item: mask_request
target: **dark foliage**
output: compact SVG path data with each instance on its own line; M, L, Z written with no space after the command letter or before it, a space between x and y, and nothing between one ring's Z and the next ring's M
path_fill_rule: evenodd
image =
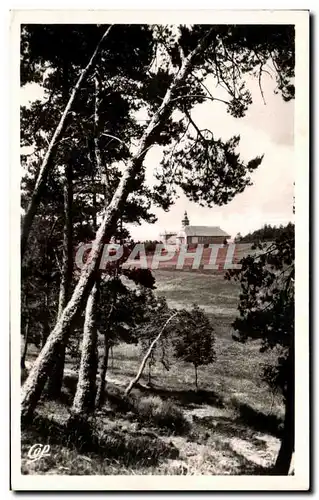
M282 235L290 233L293 227L292 223L288 223L288 225L286 226L281 225L277 227L269 224L265 224L262 228L249 233L244 236L239 235L238 242L243 243L255 243L267 241L273 241L277 239Z

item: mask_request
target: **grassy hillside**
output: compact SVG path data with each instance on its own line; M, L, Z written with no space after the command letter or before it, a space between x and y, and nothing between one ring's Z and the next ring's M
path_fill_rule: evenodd
M165 370L161 364L156 364L152 371L151 385L146 372L142 377L129 402L123 399L123 391L132 377L136 374L141 358L140 346L119 345L114 350L107 376L108 386L108 402L95 418L93 425L95 439L85 447L81 447L71 431L66 431L65 425L76 384L76 376L72 366L72 360L68 360L65 380L63 401L43 401L32 429L25 430L23 434L23 452L25 457L31 442L35 439L51 443L51 456L33 463L24 458L22 462L23 473L95 474L264 474L272 464L278 451L283 408L280 397L271 393L259 376L261 363L266 362L265 355L260 354L258 343L241 344L233 341L231 324L236 315L239 291L238 284L226 281L222 274L201 274L197 272L158 270L154 272L157 286L156 293L167 298L169 305L177 308L190 307L195 301L210 315L215 329L217 358L215 364L199 368L199 391L195 392L193 366L174 361L169 371Z

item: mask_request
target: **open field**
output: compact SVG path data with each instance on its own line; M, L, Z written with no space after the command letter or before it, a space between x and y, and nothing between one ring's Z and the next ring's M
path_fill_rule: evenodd
M278 451L283 409L280 395L272 394L267 386L259 379L260 365L266 361L265 355L260 353L258 343L241 344L232 340L232 322L236 316L239 291L238 284L224 280L223 275L171 270L158 270L153 272L156 278L156 293L167 298L169 305L176 308L189 307L195 302L209 314L213 322L216 338L216 362L209 366L199 368L199 392L194 389L194 370L191 365L174 361L169 371L157 363L152 371L151 385L146 372L142 377L138 386L133 390L131 404L123 400L123 391L132 377L136 374L141 358L140 346L122 344L115 347L107 375L109 397L104 407L95 417L94 427L106 447L91 445L81 451L71 433L68 444L59 441L57 435L65 433L64 423L67 419L77 379L70 359L67 364L63 401L43 401L33 428L24 432L22 448L24 454L36 437L51 443L51 456L31 464L24 458L22 462L23 473L82 474L265 474L274 461ZM157 417L166 407L167 421L160 421ZM58 413L61 421L52 418ZM36 352L29 359L30 364Z
M203 246L196 248L190 245L187 248L187 254L182 255L178 246L171 245L168 252L163 250L160 257L155 253L143 254L137 253L135 259L128 258L123 267L131 268L144 266L154 270L158 269L163 270L200 270L200 272L212 274L225 272L225 262L234 264L238 263L241 259L249 254L257 254L259 250L252 250L252 243L237 243L226 246L214 244L216 252L215 257L216 261L210 261L213 249ZM193 256L189 257L190 253L196 255L197 250L199 251L199 259L196 265ZM212 270L206 267L209 264L213 264L218 267Z

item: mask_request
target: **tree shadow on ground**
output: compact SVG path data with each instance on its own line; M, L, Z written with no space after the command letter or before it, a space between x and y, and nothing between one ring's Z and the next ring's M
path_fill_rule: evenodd
M161 459L176 458L179 456L179 450L171 443L167 443L155 436L151 436L136 432L132 434L121 429L107 428L102 431L96 432L95 424L94 420L71 416L64 424L55 419L36 414L32 422L26 422L22 421L22 436L25 436L24 445L28 439L32 445L36 439L47 444L64 446L76 450L81 453L90 453L96 456L113 460L121 464L128 465L137 465L152 466L158 464Z
M280 439L281 437L282 429L281 431L282 422L279 418L273 415L266 415L253 409L247 405L240 405L238 409L239 411L239 416L233 418L225 416L207 416L201 417L194 415L193 419L196 424L206 429L213 430L228 437L228 438L235 437L252 441L256 432L258 432L270 435ZM256 443L260 448L263 447L263 443Z
M267 415L254 409L250 406L244 403L236 403L235 406L239 411L239 415L236 421L249 427L257 431L268 434L281 439L283 421L275 415Z
M137 384L136 387L141 393L149 395L159 396L164 399L170 399L181 406L188 407L188 406L205 404L219 408L224 408L224 403L222 399L218 394L213 391L199 390L198 391L192 390L176 390L164 389L160 387L150 386L146 386L141 384Z
M206 429L204 430L209 432L204 434L207 436L212 432L215 432L224 436L230 439L234 437L236 438L249 440L253 439L254 431L248 427L238 423L230 417L220 416L211 416L199 417L194 415L193 419L195 424L199 428Z
M267 466L263 466L251 460L244 456L240 453L231 448L234 455L240 461L240 466L238 472L239 475L259 475L274 476L283 475L276 470L275 464Z
M230 442L226 440L220 440L214 443L214 447L220 452L222 452L223 458L225 462L225 466L227 467L227 463L231 463L231 473L235 475L267 475L272 473L272 469L256 463L255 461L250 459L239 451L234 449ZM213 456L207 458L208 461L213 462L214 460Z

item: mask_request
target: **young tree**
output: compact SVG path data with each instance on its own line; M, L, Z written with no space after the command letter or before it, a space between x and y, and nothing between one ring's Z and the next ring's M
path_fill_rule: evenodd
M261 352L272 350L277 352L277 365L267 365L263 370L263 377L271 386L281 390L285 404L285 417L280 450L274 468L275 473L282 475L288 475L294 447L294 436L295 432L294 423L294 389L295 385L294 364L294 226L289 224L289 231L283 232L280 236L271 246L259 245L261 253L256 256L251 255L241 259L242 269L229 271L226 277L239 280L242 289L239 306L240 317L235 320L234 325L236 332L234 339L245 343L248 339L261 340Z
M152 199L166 209L170 206L174 197L174 186L179 186L191 200L209 205L227 203L250 183L250 174L258 167L262 158L258 157L245 164L236 152L240 137L234 137L225 142L215 138L212 132L199 129L191 115L192 108L208 99L215 100L204 83L209 76L226 89L230 97L226 104L228 111L236 117L242 117L252 100L244 82L244 75L258 70L261 74L267 61L272 59L277 77L278 87L285 99L292 99L294 89L290 82L294 68L293 29L288 26L265 26L251 29L235 26L200 26L171 28L154 26L149 31L153 41L152 48L156 47L155 58L161 56L162 64L148 66L145 79L129 103L142 99L146 106L149 118L145 126L141 127L135 148L129 152L125 170L118 173L117 180L112 199L106 209L91 252L90 260L82 270L81 276L70 300L50 336L25 383L22 398L22 414L27 415L32 414L51 368L57 345L67 340L69 328L84 304L94 284L94 276L99 264L104 244L110 240L122 215L129 198L145 186L144 159L149 149L156 144L165 146L163 161L156 175L159 182L152 191Z
M144 320L138 329L138 338L141 348L143 359L148 351L148 375L149 385L151 382L151 371L156 362L160 362L165 369L169 371L170 359L172 356L172 340L176 321L178 321L178 316L174 317L174 310L168 307L165 297L158 297L151 293L145 294L145 311ZM171 319L155 343L153 344L154 340L158 335L159 324L165 324L170 317ZM153 348L149 351L151 344Z
M128 396L131 392L134 387L138 382L142 375L146 365L156 346L162 337L166 332L167 327L172 325L172 321L177 317L179 311L170 311L167 307L166 300L157 300L151 297L150 305L151 307L148 313L148 317L155 315L156 322L158 323L165 318L165 322L164 323L150 343L143 358L136 375L130 382L127 387L125 391L125 395Z
M214 348L215 341L212 324L203 310L198 307L198 305L194 305L191 311L184 310L179 312L179 322L177 325L175 335L175 354L177 358L189 363L193 363L195 374L195 382L196 390L198 390L198 367L210 364L214 362L216 356Z

